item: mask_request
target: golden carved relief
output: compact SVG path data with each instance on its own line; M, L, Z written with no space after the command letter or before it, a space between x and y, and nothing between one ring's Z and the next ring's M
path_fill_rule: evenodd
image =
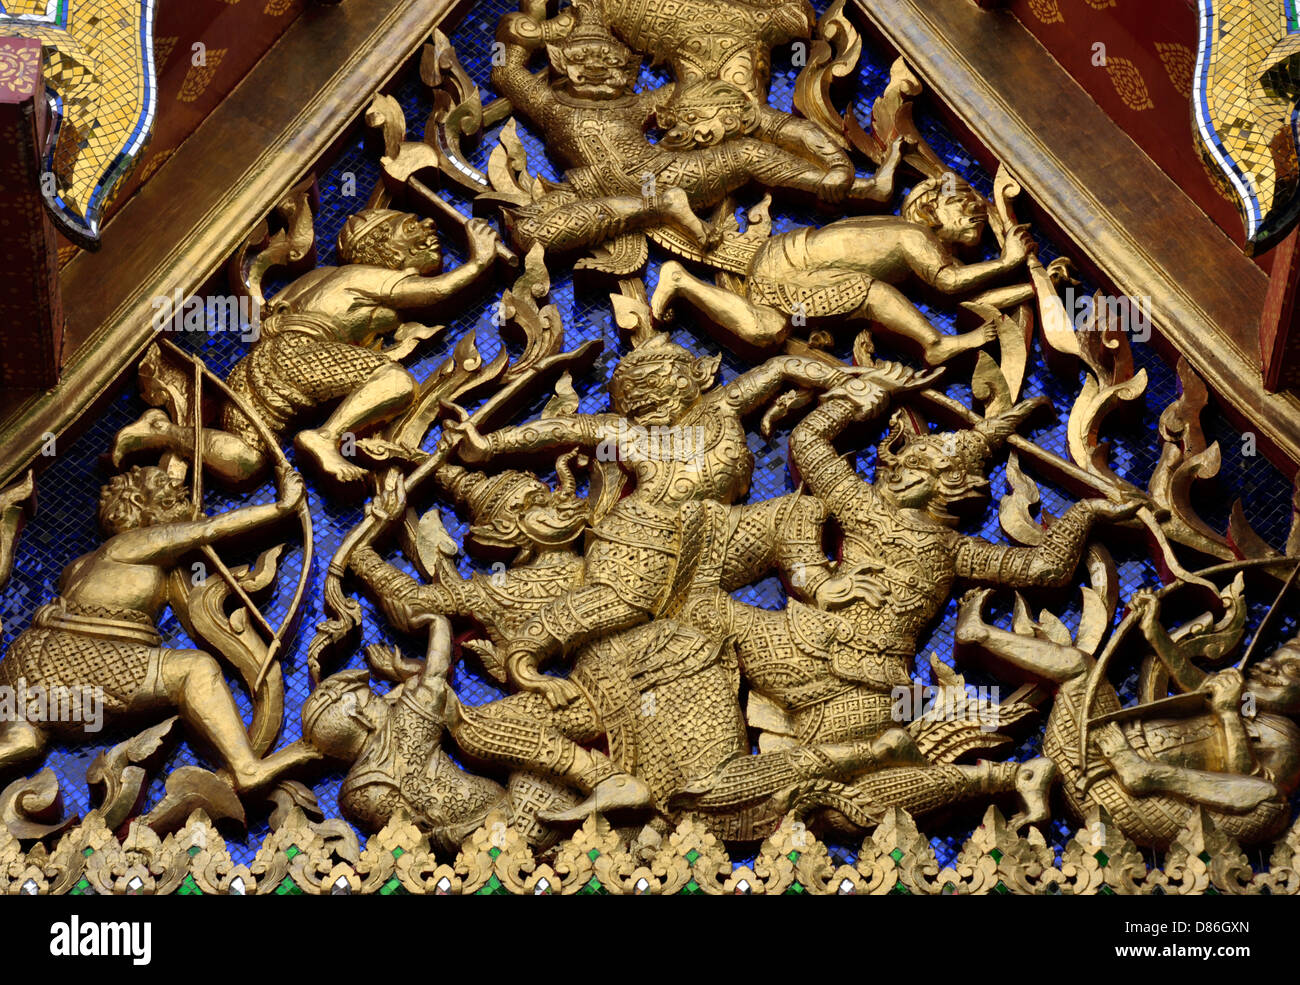
M502 18L493 84L507 102L485 105L443 36L427 49L422 77L439 92L423 141L410 140L398 101L377 95L365 117L380 139L382 181L338 233L338 265L315 266L310 181L294 189L230 260L227 273L258 319L246 353L224 376L163 338L137 370L147 412L117 434L99 512L104 542L68 566L60 588L0 661L0 684L98 688L108 717L146 719L145 730L99 754L87 777L106 792L78 827L53 816L57 785L48 771L0 790L0 889L57 893L83 879L98 892L272 893L288 884L305 893L630 893L881 893L1297 891L1289 796L1300 782L1300 643L1275 638L1276 614L1246 637L1250 600L1284 607L1300 564L1234 518L1229 536L1195 513L1190 490L1222 466L1199 421L1209 394L1184 364L1179 395L1158 419L1159 464L1141 486L1110 458L1108 420L1147 395L1118 311L1098 297L1085 325L1062 302L1069 264L1044 261L1015 205L1021 189L1004 166L986 197L949 170L911 119L920 84L901 60L864 124L831 101L830 78L856 63L861 41L838 5L814 24L802 3L746 4L702 45L713 4L605 1L546 15L539 4ZM565 265L605 278L622 343L601 395L590 379L599 341L570 347L549 278ZM471 332L424 379L403 364L441 329L421 321L433 305L496 311L512 347L486 360ZM305 598L316 541L304 482L285 457L290 444L323 497L367 504L328 562L320 600ZM143 816L132 812L155 752L182 728L215 750L214 769L177 768ZM798 85L803 116L777 111L766 98L773 38L820 44ZM751 433L784 434L793 492L756 499ZM252 865L236 866L212 824L269 806L272 831ZM22 718L0 722L0 769L36 764L57 730ZM920 828L964 805L985 822L942 870ZM1123 596L1111 542L1140 541L1165 582ZM775 231L767 197L781 192L833 211L822 225ZM1057 404L1025 392L1035 347L1077 387ZM287 672L311 682L298 740L277 746ZM288 610L273 622L263 611L295 539L304 555ZM324 767L343 773L338 810L370 838L322 812L305 780ZM462 655L502 687L502 697L472 704L452 674ZM555 181L531 172L519 124L530 121L563 169ZM932 625L950 603L959 612L951 652L916 663ZM1076 834L1058 861L1042 834L1058 789ZM260 502L206 515L203 491L267 485ZM432 189L435 175L478 190L477 218L463 216ZM745 604L737 591L775 574L786 588L780 609ZM282 664L299 616L313 602L320 614L301 661ZM501 122L484 171L470 166L461 145ZM1241 847L1280 839L1267 873L1240 868ZM169 606L198 648L168 647L158 621ZM641 58L664 59L673 81L638 92ZM974 327L942 331L924 314L938 307L970 314ZM1067 423L1059 450L1033 438L1052 411ZM966 533L970 508L996 510L994 536ZM722 349L687 349L671 329L705 329ZM854 865L836 865L821 839L862 844ZM31 490L0 496L15 535ZM444 234L465 243L465 263L442 270ZM752 866L732 868L724 843L757 845ZM1041 726L1042 754L1016 757L1008 749ZM461 550L499 562L492 573L461 571ZM977 671L1008 683L1004 693L971 693ZM652 291L644 279L651 243L666 254ZM870 479L843 452L876 445ZM1045 483L1068 493L1055 516L1042 507ZM1124 662L1135 665L1136 699L1121 703ZM232 566L222 553L252 540L254 559ZM269 301L262 289L276 269L292 277ZM231 689L244 687L253 720L240 720ZM394 633L361 646L367 619ZM216 575L194 583L186 574L196 558ZM462 543L447 533L449 511L466 522ZM1147 869L1144 847L1164 851L1163 868ZM740 366L722 377L723 348Z

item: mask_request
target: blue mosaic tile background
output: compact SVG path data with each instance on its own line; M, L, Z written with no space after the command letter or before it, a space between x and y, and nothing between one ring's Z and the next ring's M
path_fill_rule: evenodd
M94 517L98 486L112 474L105 455L115 432L146 409L132 389L117 396L39 478L40 511L22 534L13 578L0 601L4 645L9 645L40 604L54 596L63 565L100 543ZM1224 459L1220 479L1198 503L1208 521L1222 528L1233 500L1240 497L1253 527L1274 544L1284 540L1290 519L1290 486L1261 456L1244 456L1242 437L1211 407L1203 417L1208 440L1219 440ZM282 660L286 678L286 716L281 745L299 737L299 710L307 692L306 647L321 613L319 594L329 557L361 515L361 505L328 502L314 488L310 493L317 549L299 635ZM1114 421L1107 432L1115 471L1143 487L1159 458L1158 416L1177 393L1177 378L1150 346L1134 346L1135 361L1150 377L1146 406L1124 422ZM603 339L607 354L579 388L584 412L607 409L603 387L621 347L604 293L555 269L550 300L562 313L570 347L589 339ZM321 263L335 263L334 239L344 219L363 205L379 174L359 134L319 171L320 207L315 223ZM463 65L490 100L490 46L497 18L512 7L498 0L476 4L452 36ZM490 360L502 344L490 317L494 295L487 295L452 321L447 332L410 365L418 377L433 371L465 331L475 330L480 350ZM126 736L105 731L84 747L55 747L45 763L58 774L68 811L83 814L91 807L83 773L98 752ZM786 467L785 434L769 442L753 434L748 441L756 461L751 497L755 502L792 490ZM993 180L931 114L919 111L921 131L953 169L986 194ZM199 333L175 337L223 376L247 350L236 334ZM887 84L890 56L866 47L853 98L861 119ZM1111 545L1120 569L1124 598L1140 586L1157 583L1152 565L1126 542ZM1058 379L1041 364L1033 366L1023 395L1045 394L1058 407L1069 408L1079 381ZM917 676L929 682L927 655L932 651L950 663L956 607L951 603L921 650ZM464 702L479 705L503 693L464 661L455 669L453 683ZM415 140L431 106L423 87L413 77L395 90ZM361 649L370 642L396 642L415 655L422 654L422 641L392 638L365 598L364 639L346 666L362 666ZM960 818L944 829L927 823L941 865L952 859L978 816ZM789 110L796 72L787 50L774 53L772 105ZM274 600L264 608L273 624L282 616L300 569L301 555L296 548L287 556ZM771 609L785 604L780 583L771 579L737 593L743 601ZM204 504L209 513L273 498L266 485L249 496L232 497L210 487ZM236 861L248 862L267 829L264 817L253 817L246 838L228 843ZM558 179L537 137L521 123L520 130L533 172ZM825 222L826 217L782 206L773 213L776 231ZM314 786L326 815L336 816L340 771L327 774ZM1064 418L1033 435L1045 447L1067 458ZM1002 541L993 503L980 520L966 525L966 532ZM673 339L701 353L711 347L681 319L672 326ZM159 629L170 646L190 646L176 618L168 612ZM1071 502L1060 491L1040 482L1044 509L1059 515ZM172 754L166 769L202 761L185 741ZM920 305L934 324L951 331L953 314ZM497 138L493 131L478 144L474 163L483 165ZM748 367L726 354L721 377L729 381ZM1053 833L1058 849L1073 832L1072 822L1060 817ZM1078 621L1077 597L1059 614L1073 631ZM668 80L663 73L646 68L640 83L651 88ZM866 447L858 457L863 475L871 475L873 451ZM833 845L839 860L852 860L856 845ZM1035 754L1037 736L1019 746L1017 759ZM1005 490L1003 465L991 477L995 495ZM464 526L445 510L452 535L461 536ZM646 279L652 292L660 256L655 255ZM969 390L954 383L948 393L966 402ZM447 189L446 196L468 211L466 199ZM234 689L245 715L250 706L237 684ZM450 265L460 262L455 245L447 244ZM161 795L161 781L155 781L149 802ZM462 572L473 571L474 561L463 558ZM967 673L971 683L986 683L978 673ZM1050 244L1043 244L1043 256L1056 255Z

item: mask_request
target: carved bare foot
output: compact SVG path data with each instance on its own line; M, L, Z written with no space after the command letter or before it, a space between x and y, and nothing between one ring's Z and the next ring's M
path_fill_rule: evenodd
M979 644L988 638L988 625L984 619L984 608L993 590L988 588L970 590L963 597L959 606L959 612L954 634L956 642L960 644Z
M590 815L597 812L604 814L622 810L651 808L654 804L654 795L648 786L641 780L629 774L619 773L600 781L584 801L567 810L539 813L537 817L546 822L568 822L583 821Z
M340 482L345 483L362 480L367 473L365 469L349 462L340 454L336 438L321 429L301 431L296 435L295 443L299 451L311 458L320 469Z
M677 226L690 235L702 246L709 248L712 235L708 226L693 212L686 192L680 188L670 188L662 194L659 215L663 220Z
M923 355L926 363L932 366L941 364L962 353L981 348L997 338L997 330L993 322L974 330L957 335L945 336L939 341L927 346Z
M1046 820L1050 817L1049 794L1056 775L1056 767L1052 760L1046 757L1038 757L1021 764L1017 770L1015 781L1016 790L1021 800L1023 809L1011 819L1011 826L1014 830Z
M229 775L236 792L242 795L264 789L283 778L285 774L309 763L319 761L324 755L303 740L298 740L262 759L254 760L248 764L231 770Z
M659 322L672 320L673 316L671 307L678 294L683 279L689 275L681 264L673 259L662 264L654 293L650 301L652 318Z
M165 445L164 436L173 423L162 409L152 408L143 413L139 419L119 431L116 436L111 451L111 459L114 467L119 468L127 457L138 452L156 449Z

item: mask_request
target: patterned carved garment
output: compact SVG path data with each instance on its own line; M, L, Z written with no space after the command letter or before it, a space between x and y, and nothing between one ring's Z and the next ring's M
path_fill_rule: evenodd
M272 332L269 318L262 335L251 351L232 368L227 381L230 388L250 402L273 433L280 434L293 418L326 402L347 395L367 380L378 368L392 361L383 353L336 340L328 330L328 323L315 316L289 313L273 316L278 328ZM223 413L223 428L257 449L261 447L261 436L242 412L228 403Z
M417 684L409 683L389 694L390 711L384 724L372 735L342 785L339 805L356 824L375 832L388 823L396 806L401 805L441 849L453 850L496 809L510 817L510 803L504 788L491 780L464 772L451 761L439 745L444 727L440 717L429 707L430 697Z
M806 317L819 318L849 314L866 302L875 281L869 274L840 265L819 265L813 262L807 246L808 236L816 230L803 228L775 236L763 244L755 256L747 282L749 300L790 315L798 311Z
M45 688L102 688L104 711L121 714L156 690L162 653L161 640L151 619L137 610L78 605L60 598L40 608L29 628L19 635L0 662L0 684L16 689L21 679L29 688L38 685Z
M737 668L719 642L693 628L667 619L660 619L587 644L579 652L571 676L592 702L608 740L611 758L619 768L642 777L661 800L685 783L748 749L744 723L737 697L739 682Z

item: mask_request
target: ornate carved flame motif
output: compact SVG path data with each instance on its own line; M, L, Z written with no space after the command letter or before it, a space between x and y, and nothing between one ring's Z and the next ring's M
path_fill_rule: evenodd
M246 353L223 374L165 340L140 363L144 415L116 435L100 513L107 539L80 560L0 662L0 684L95 688L106 720L151 715L150 728L103 751L86 777L100 792L88 819L70 828L52 772L17 780L0 795L0 892L612 893L1295 892L1293 831L1278 843L1269 872L1253 873L1239 849L1286 833L1297 760L1287 719L1300 711L1300 646L1276 640L1268 618L1246 646L1247 606L1289 589L1295 550L1270 548L1236 509L1225 533L1194 511L1195 485L1223 468L1219 447L1201 431L1206 388L1180 365L1181 394L1159 414L1160 460L1147 480L1107 444L1116 421L1147 407L1148 372L1134 360L1132 312L1102 296L1067 307L1068 263L1044 260L1014 208L1021 189L1004 166L985 195L954 173L913 120L920 83L901 60L863 119L837 108L835 82L856 72L862 42L839 2L814 21L804 3L604 2L576 3L548 21L536 4L500 19L489 104L442 34L426 50L420 77L435 93L423 140L410 139L402 101L378 95L365 118L383 144L374 193L340 228L337 266L315 266L308 185L295 190L227 268L260 320ZM552 281L577 269L608 291L616 354L572 339ZM173 769L157 804L138 801L165 745L186 730L215 750L214 769ZM6 719L0 766L32 765L48 741L76 741L47 721ZM331 542L319 598L305 594L320 511L366 500L352 530ZM942 867L922 834L928 815L961 807L985 823ZM782 435L791 482L783 493L752 494L760 433ZM437 307L483 314L427 372L419 349L443 333L423 320ZM272 830L251 864L237 864L213 822L241 824L269 809ZM803 46L792 115L767 98L774 46ZM1057 784L1077 832L1058 856L1043 834ZM305 559L288 605L272 604L298 550L284 533L298 517ZM209 517L203 500L271 481L276 490ZM747 605L744 589L775 574L786 588L780 608ZM924 654L927 637L944 610L957 612L950 652ZM329 769L345 774L329 819L309 784ZM198 649L172 649L156 625L169 605ZM792 225L781 210L792 198L832 212L818 225ZM282 743L286 679L308 697ZM240 718L221 664L233 665L254 714ZM870 482L843 453L879 442ZM758 845L753 865L733 868L723 842ZM668 82L638 85L641 58L666 65ZM464 246L465 262L444 272L442 233ZM966 533L972 509L1001 524L986 538ZM1113 684L1123 663L1137 667L1137 697ZM222 559L241 540L260 545L251 564ZM1053 413L1065 423L1063 441L1035 439ZM854 864L838 864L827 845L861 845ZM1133 591L1132 570L1156 571L1163 582ZM541 177L532 130L558 169ZM1148 870L1139 848L1163 849L1165 868ZM471 701L463 665L489 688ZM1014 750L1038 730L1042 756ZM728 353L690 341L698 327ZM13 529L28 490L10 495ZM478 219L449 200L470 193ZM293 446L314 496L285 454ZM472 572L463 551L492 565Z

